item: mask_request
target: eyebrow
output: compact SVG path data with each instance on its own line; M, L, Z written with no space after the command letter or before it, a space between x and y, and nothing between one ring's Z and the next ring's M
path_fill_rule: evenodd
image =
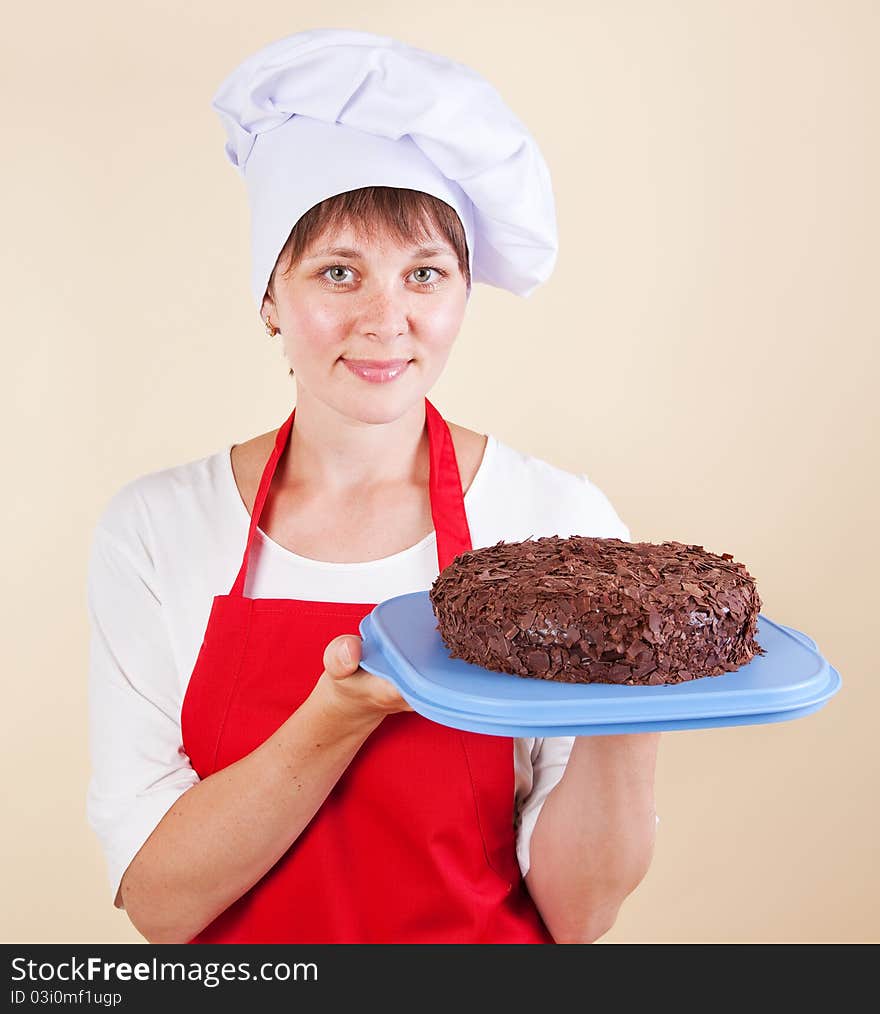
M357 249L342 247L336 247L317 251L304 259L309 260L329 256L335 256L353 259L363 258L363 253ZM449 247L423 246L411 250L410 255L414 257L432 257L446 254L454 256L454 252Z

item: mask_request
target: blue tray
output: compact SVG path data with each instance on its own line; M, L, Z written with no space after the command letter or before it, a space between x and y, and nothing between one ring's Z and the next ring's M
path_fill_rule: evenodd
M391 681L416 712L441 724L466 731L505 736L561 736L645 732L768 723L795 719L820 709L841 687L841 677L818 652L815 642L804 633L776 623L759 613L756 638L767 655L757 656L736 671L672 685L640 686L601 684L567 684L494 672L450 656L438 630L427 590L390 598L378 604L361 622L362 668Z

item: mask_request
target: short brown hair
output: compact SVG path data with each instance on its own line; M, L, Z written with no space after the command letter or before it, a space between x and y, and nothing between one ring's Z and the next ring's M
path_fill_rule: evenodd
M387 186L369 186L331 196L308 210L296 223L278 257L267 286L272 295L276 272L285 277L300 260L311 245L327 228L339 228L351 224L370 237L385 228L400 244L427 240L432 230L446 239L456 254L459 268L470 291L471 286L467 240L458 213L442 200L421 191Z

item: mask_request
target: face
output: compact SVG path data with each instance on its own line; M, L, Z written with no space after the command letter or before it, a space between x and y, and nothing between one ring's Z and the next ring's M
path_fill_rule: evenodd
M455 254L445 238L435 234L424 240L401 245L387 235L365 237L348 227L321 235L286 276L276 273L273 297L265 297L261 314L281 330L284 353L295 372L298 405L313 398L346 417L373 423L394 421L422 400L441 374L461 326L469 294Z

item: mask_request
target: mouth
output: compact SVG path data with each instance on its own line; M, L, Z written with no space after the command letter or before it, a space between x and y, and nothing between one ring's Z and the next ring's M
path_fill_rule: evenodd
M405 373L412 360L404 359L381 360L363 359L347 359L343 357L342 360L350 372L362 379L372 383L385 383L396 379Z

